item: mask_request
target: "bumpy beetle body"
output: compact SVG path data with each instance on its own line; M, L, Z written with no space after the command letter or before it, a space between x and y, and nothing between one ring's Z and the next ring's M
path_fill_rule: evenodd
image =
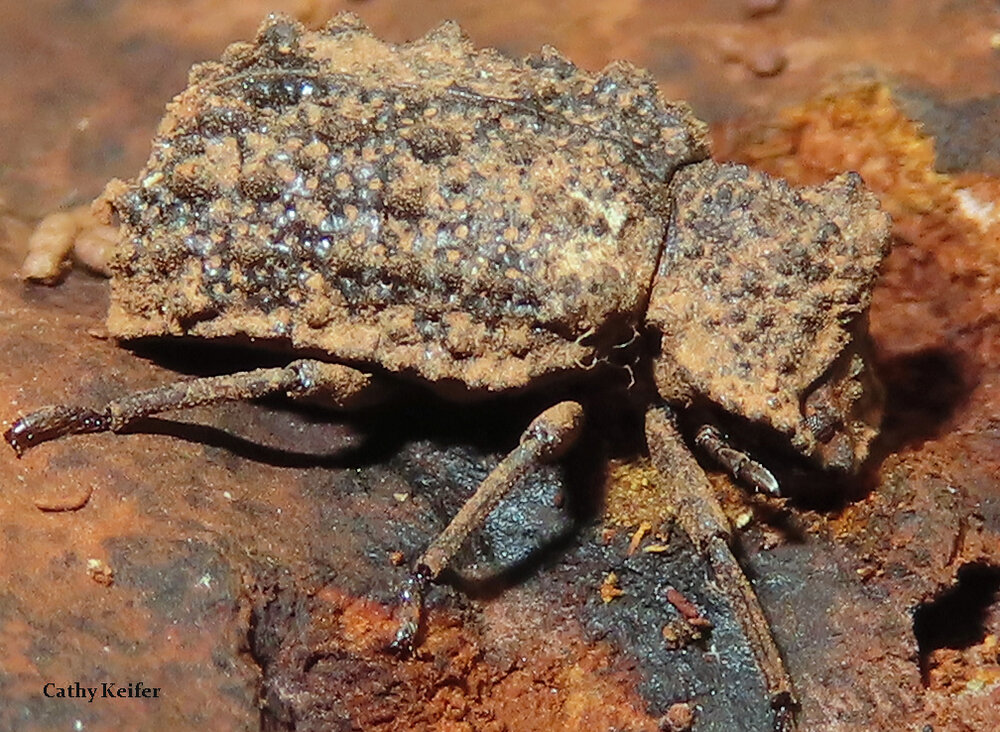
M683 103L664 103L649 75L621 62L594 76L578 69L553 51L519 63L490 50L474 50L451 24L403 47L382 43L350 17L341 16L320 33L305 33L283 20L266 25L255 44L233 45L222 61L194 68L190 87L171 104L145 170L131 184L111 184L107 196L123 227L115 256L108 329L116 337L179 335L272 339L330 358L414 375L444 390L496 391L522 388L547 375L577 371L602 359L648 325L664 336L656 375L660 393L673 404L698 396L787 435L797 450L843 469L862 459L873 430L855 405L863 390L822 379L854 338L886 245L886 218L851 174L816 189L794 190L759 173L707 161L706 130ZM844 364L843 381L860 383L860 363ZM808 400L817 386L827 390L814 408Z
M853 173L814 188L796 189L747 168L710 161L705 128L684 104L664 102L649 74L617 62L596 75L582 71L551 50L521 62L471 46L452 23L412 43L394 47L375 38L352 16L341 15L317 33L281 18L270 18L253 43L231 45L221 61L194 67L189 86L168 108L146 167L132 183L112 182L104 194L104 212L121 223L107 327L115 337L172 336L267 339L309 358L293 369L246 378L224 396L212 379L96 412L50 407L16 422L7 439L19 449L64 433L118 428L132 418L161 409L281 390L302 395L321 385L338 397L367 385L349 368L331 371L323 363L392 372L428 383L444 396L465 397L536 387L547 380L583 374L642 333L659 339L651 371L664 407L680 410L695 404L767 429L775 441L827 468L850 471L863 460L877 428L878 406L864 354L867 305L888 240L888 220ZM508 488L532 461L557 455L579 425L579 409L558 409L526 432L527 453L497 483ZM703 491L677 485L682 523L718 566L736 566L714 554L713 540L729 537L724 517ZM654 463L690 482L702 484L664 411L654 405L647 422ZM735 474L769 490L777 489L764 470L711 433L698 441ZM434 544L417 571L420 584L436 575L478 519L459 515L455 534ZM748 585L737 592L751 624L764 622ZM757 650L761 665L780 664L768 635ZM775 670L774 696L788 695L787 678ZM473 513L481 517L498 501L499 487Z

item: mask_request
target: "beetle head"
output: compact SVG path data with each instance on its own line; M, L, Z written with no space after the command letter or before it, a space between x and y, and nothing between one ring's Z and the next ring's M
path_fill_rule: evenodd
M876 435L883 413L884 392L871 365L870 345L866 330L866 318L857 322L848 344L827 370L804 393L800 403L802 420L799 450L816 460L822 467L847 472L855 470L868 454L869 445Z
M889 220L855 174L845 174L821 186L797 189L746 167L705 162L682 169L671 184L673 208L669 231L651 293L647 322L661 334L661 349L653 369L659 395L675 405L704 403L740 419L769 428L796 452L831 470L852 471L864 460L881 416L881 392L869 364L866 314L879 266L888 250Z

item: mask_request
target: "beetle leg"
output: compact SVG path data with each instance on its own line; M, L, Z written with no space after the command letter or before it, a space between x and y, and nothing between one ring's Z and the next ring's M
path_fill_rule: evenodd
M419 630L423 607L423 596L428 585L439 577L472 532L476 530L499 503L536 464L557 459L573 444L580 432L583 422L583 409L577 402L565 401L548 408L532 421L522 435L518 446L494 468L443 531L435 538L415 564L406 588L401 595L403 603L403 620L390 647L396 652L409 653L412 649Z
M369 375L346 366L314 360L296 360L284 367L259 369L220 376L197 378L131 394L109 402L100 410L64 405L47 406L20 418L4 433L4 437L19 456L35 445L67 435L108 431L117 432L138 419L161 412L229 401L247 400L282 392L294 397L323 395L330 398L334 404L341 404L350 400L368 387L372 379Z
M675 426L662 409L653 408L648 411L646 417L646 435L651 458L660 476L674 490L673 507L679 524L708 562L748 641L764 680L775 715L775 730L794 730L793 710L796 706L791 681L772 635L770 627L752 587L730 549L732 534L730 524L704 474L684 444Z
M732 447L723 433L712 425L703 425L696 434L695 443L726 470L734 478L752 487L759 492L763 492L778 498L781 494L780 486L777 480L767 468L744 453Z

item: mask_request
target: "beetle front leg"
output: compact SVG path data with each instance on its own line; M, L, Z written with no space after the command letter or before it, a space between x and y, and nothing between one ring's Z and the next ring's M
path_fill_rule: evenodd
M732 531L729 521L704 474L663 409L652 408L647 412L645 429L650 456L660 476L673 491L673 507L679 524L709 564L750 646L763 677L775 715L775 729L785 731L795 729L794 712L796 705L791 681L773 637L771 629L753 589L731 550Z
M109 402L101 410L65 405L56 405L45 407L20 418L4 433L4 437L20 458L31 447L66 435L112 431L117 432L139 419L162 412L230 401L248 400L283 392L292 397L323 396L338 404L348 403L371 385L371 375L346 366L314 360L296 360L284 367L259 369L220 376L197 378L131 394Z
M574 443L581 430L583 422L583 409L577 402L565 401L548 408L535 418L521 436L519 445L504 458L483 481L474 493L446 527L432 542L415 564L407 586L402 595L404 616L391 647L396 652L409 653L412 649L420 627L423 609L423 597L428 585L439 577L469 536L481 525L489 514L529 471L539 464L557 459Z

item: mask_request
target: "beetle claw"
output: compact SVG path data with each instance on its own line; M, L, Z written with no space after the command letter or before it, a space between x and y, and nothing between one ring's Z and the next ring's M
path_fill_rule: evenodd
M737 477L749 484L758 492L762 492L774 497L782 497L780 485L775 477L767 468L757 461L748 458L739 466Z

